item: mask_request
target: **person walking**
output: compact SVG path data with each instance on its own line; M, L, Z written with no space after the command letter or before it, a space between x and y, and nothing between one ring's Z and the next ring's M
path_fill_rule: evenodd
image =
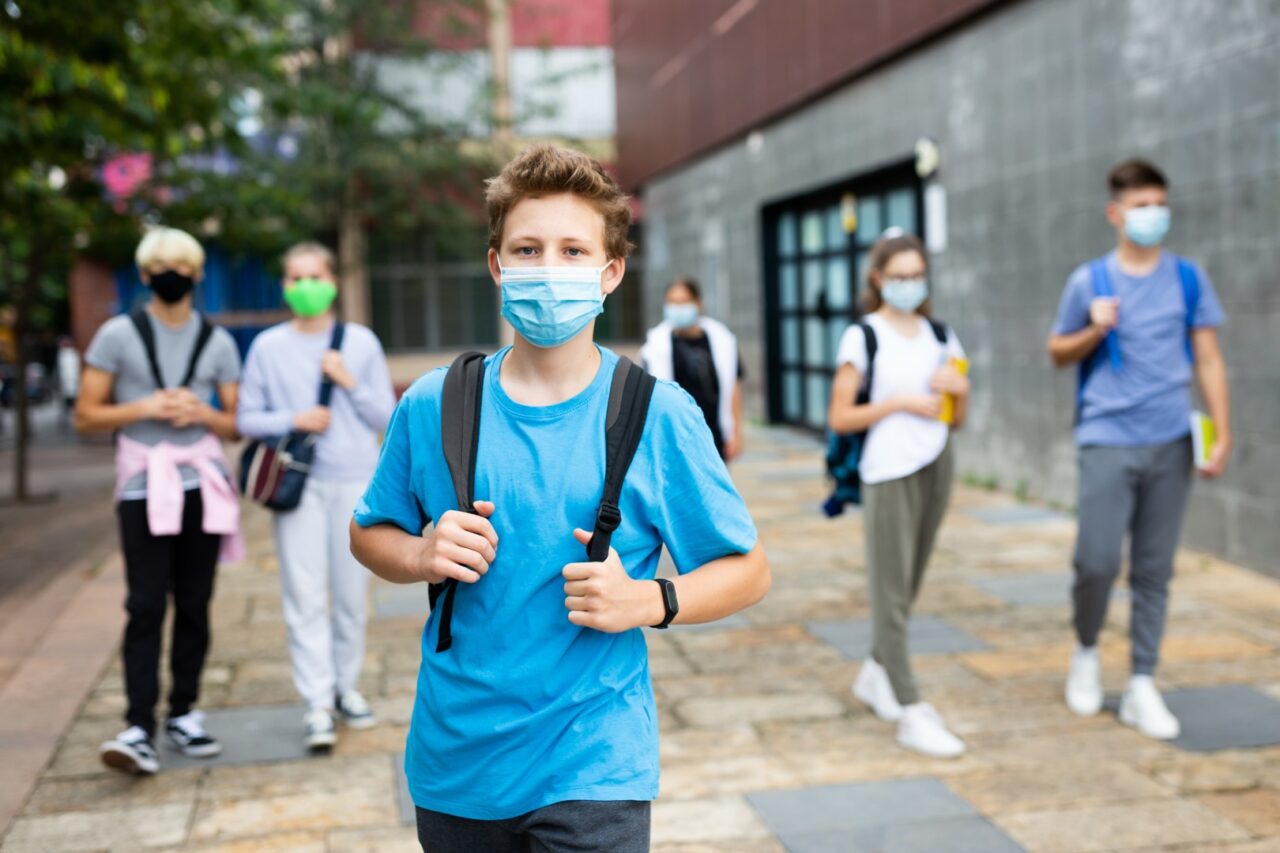
M717 452L728 462L739 456L742 445L742 403L740 382L744 375L736 337L724 324L704 314L700 288L692 278L680 278L668 285L664 298L663 321L649 331L641 355L644 366L655 378L673 381L685 389L699 406L711 431Z
M905 747L932 757L957 757L965 751L964 742L949 731L935 707L922 701L909 659L908 624L950 496L954 467L950 433L964 425L970 386L960 365L965 354L954 332L930 317L927 253L921 241L911 234L882 237L871 250L863 320L849 327L840 342L828 418L831 431L844 434L866 432L858 470L861 482L868 576L873 618L873 647L851 690L883 720L898 723L898 742ZM944 408L951 408L949 422L943 420ZM864 382L868 395L859 398Z
M348 523L377 462L380 434L385 429L396 401L385 357L377 337L367 327L338 321L331 308L339 290L333 254L317 242L293 246L284 256L284 298L295 317L260 333L247 354L237 423L241 432L252 439L279 436L295 430L316 435L315 454L298 507L275 513L274 526L295 686L306 703L303 738L310 749L326 750L336 743L335 714L351 729L374 726L374 715L357 686L364 657L369 575L351 555ZM330 405L317 403L321 378L335 386Z
M235 416L240 366L239 353L231 336L192 309L192 291L203 275L205 253L193 236L173 228L156 228L146 235L136 250L136 263L151 295L146 306L106 322L86 350L74 421L80 433L117 432L117 510L126 577L128 618L122 649L128 728L100 747L101 760L109 767L135 773L155 774L161 765L154 744L163 625L170 596L174 605L170 662L172 680L165 732L172 745L190 757L212 757L221 751L220 743L204 727L202 713L194 709L210 640L209 611L218 560L242 558L238 502L220 440L236 439Z
M1135 158L1116 165L1108 175L1110 198L1105 215L1115 230L1117 247L1106 255L1078 267L1068 279L1046 348L1056 367L1079 365L1075 438L1079 451L1078 531L1074 555L1073 620L1078 645L1072 656L1064 695L1069 708L1080 716L1095 716L1104 704L1097 639L1106 619L1110 593L1120 571L1125 537L1130 537L1131 675L1120 704L1120 721L1155 739L1175 739L1182 729L1155 685L1174 559L1192 479L1193 452L1190 384L1197 379L1217 436L1199 471L1207 479L1223 475L1232 447L1227 374L1217 332L1225 317L1211 281L1200 266L1161 248L1171 222L1167 179L1153 164Z

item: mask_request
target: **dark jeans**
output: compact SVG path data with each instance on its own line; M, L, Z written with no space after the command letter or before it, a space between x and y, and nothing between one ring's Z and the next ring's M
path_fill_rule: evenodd
M169 698L169 716L180 716L188 712L198 697L199 683L209 643L209 604L213 591L220 536L202 532L202 503L199 490L186 491L181 533L173 536L154 536L150 533L145 500L130 500L119 502L118 513L128 592L126 602L128 617L123 646L124 677L128 703L126 721L154 735L163 626L170 592L175 602L170 659L172 682Z
M461 818L419 808L416 809L418 837L425 853L585 853L648 853L650 838L650 803L646 801L567 801L548 806L511 819L490 821Z

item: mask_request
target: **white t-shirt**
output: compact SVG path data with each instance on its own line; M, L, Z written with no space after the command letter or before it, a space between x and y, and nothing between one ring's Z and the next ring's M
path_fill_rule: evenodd
M932 375L952 357L964 358L964 352L953 331L948 327L946 348L939 343L927 321L920 317L918 332L912 337L904 337L880 316L870 315L863 320L876 332L877 346L870 400L877 402L902 394L929 394ZM905 412L895 412L874 424L868 432L859 467L860 479L866 483L878 483L906 477L927 466L940 456L948 441L949 425L935 419L927 419ZM860 326L852 325L844 333L838 350L837 365L851 364L865 377L867 365L865 337Z

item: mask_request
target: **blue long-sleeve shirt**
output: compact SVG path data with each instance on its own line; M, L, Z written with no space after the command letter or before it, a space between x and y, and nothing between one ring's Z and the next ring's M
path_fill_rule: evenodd
M370 477L377 463L380 434L385 430L396 401L383 350L374 332L363 326L347 322L340 357L357 382L350 391L335 385L331 406L331 426L318 439L311 475L324 480L363 481ZM240 387L236 426L243 435L254 438L282 435L292 429L295 415L317 405L321 377L321 362L331 340L331 328L305 335L288 322L269 328L256 337L248 353Z

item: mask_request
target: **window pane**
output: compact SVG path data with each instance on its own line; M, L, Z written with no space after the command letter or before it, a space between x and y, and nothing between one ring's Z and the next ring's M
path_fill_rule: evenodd
M835 360L838 353L840 342L849 325L848 319L841 318L828 321L829 344L831 356L830 365L837 366Z
M781 320L781 350L783 363L794 364L800 362L800 322L798 318L790 317Z
M850 305L852 289L849 274L849 263L847 257L843 256L832 258L827 261L827 299L828 307L834 311L846 311Z
M869 285L867 279L870 257L870 252L864 251L858 254L856 261L856 271L854 293L860 296Z
M881 221L881 196L867 196L859 198L858 205L858 214L857 237L860 245L869 245L875 242L883 228Z
M830 368L834 358L827 356L827 338L823 328L824 322L819 318L808 316L805 320L804 335L804 341L805 361L808 366L819 369Z
M824 240L822 215L815 210L805 214L802 221L802 251L807 254L817 253L823 251Z
M811 310L816 308L819 303L819 298L824 288L823 265L822 260L810 260L804 262L803 275L804 308Z
M802 375L799 371L789 370L783 372L783 416L787 421L797 422L801 419L802 411Z
M832 250L838 249L847 245L847 235L844 231L840 206L837 204L829 207L826 213L827 249Z
M779 271L780 304L783 309L794 309L799 307L799 290L796 266L794 262L785 262L780 264Z
M897 226L912 234L918 234L916 218L915 193L909 189L896 190L888 196L888 226Z
M807 425L816 429L825 429L830 383L830 379L824 374L810 374L806 380L805 416L804 420Z
M781 257L792 257L796 252L795 229L795 218L793 213L784 213L779 218L777 226L778 230L777 236L778 250Z

